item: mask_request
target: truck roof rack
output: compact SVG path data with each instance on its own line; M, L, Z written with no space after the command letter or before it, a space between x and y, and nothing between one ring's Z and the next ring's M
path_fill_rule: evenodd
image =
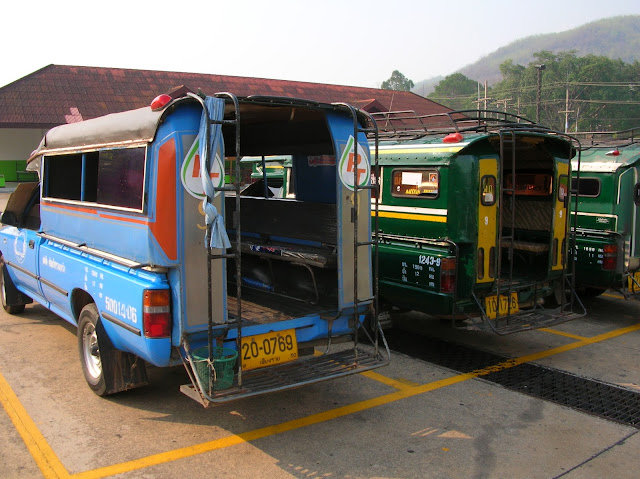
M582 149L587 149L593 147L625 147L640 142L640 127L636 127L630 129L615 131L578 132L572 133L572 136L581 140Z
M529 130L533 128L548 132L552 130L518 115L496 110L459 110L435 114L419 115L414 111L410 110L371 113L371 117L376 121L380 137L384 139L417 139L425 136L440 135L457 132L470 132L485 133L508 128L512 129L525 128Z

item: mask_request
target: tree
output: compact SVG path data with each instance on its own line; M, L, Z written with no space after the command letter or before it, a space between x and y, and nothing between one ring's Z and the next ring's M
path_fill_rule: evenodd
M400 72L398 70L394 70L390 78L382 83L381 86L382 89L390 90L403 91L410 91L414 86L414 82L406 77Z
M428 98L442 103L453 109L460 110L476 108L474 100L476 100L478 89L478 82L467 77L461 73L455 73L446 77L436 85L434 91L428 95Z
M640 69L638 62L626 64L622 60L593 55L578 57L575 51L553 53L549 51L542 51L534 54L534 60L527 66L516 65L510 59L499 66L504 79L491 88L489 96L495 99L509 99L509 105L504 107L508 111L532 119L536 118L538 67L544 63L545 67L541 74L540 124L562 131L567 127L569 132L580 131L604 131L621 130L638 126L640 122L637 112L637 106L640 102L640 88L638 84Z

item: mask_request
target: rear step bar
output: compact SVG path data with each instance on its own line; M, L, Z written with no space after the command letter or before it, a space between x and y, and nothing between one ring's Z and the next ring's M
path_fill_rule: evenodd
M379 353L375 354L375 348L359 345L357 349L351 348L334 353L311 356L307 359L261 369L243 372L242 388L234 387L214 392L210 397L206 398L193 386L198 379L191 367L186 369L193 383L180 386L180 391L206 407L211 403L222 403L267 392L280 391L339 377L360 373L380 367L389 362L389 355L386 359ZM388 354L388 347L382 335Z
M477 317L469 317L457 328L474 331L492 332L497 334L503 335L557 325L586 315L586 309L580 300L569 280L565 277L565 285L563 293L564 300L557 308L543 308L540 304L535 304L533 309L520 311L514 314L500 315L493 319L488 318L481 301L473 292L472 296L481 314ZM510 288L506 291L502 290L499 294L515 291Z
M458 326L458 328L473 331L497 333L501 335L505 335L523 331L536 329L553 326L576 319L585 315L584 314L567 311L561 311L561 307L553 309L536 309L528 311L522 311L513 315L505 316L501 316L495 319L489 319L482 315L482 319L478 318L471 318L463 322L464 326Z

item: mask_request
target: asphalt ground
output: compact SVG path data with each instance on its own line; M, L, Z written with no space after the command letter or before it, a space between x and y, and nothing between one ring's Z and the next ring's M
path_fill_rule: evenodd
M640 392L640 304L610 292L588 303L588 316L550 329L501 336L452 330L447 323L415 313L400 316L400 333L415 339L427 335L512 358L464 374L421 360L401 351L393 352L390 366L364 374L206 408L179 393L179 386L188 382L183 368L149 369L150 386L105 398L96 397L85 383L80 366L75 328L39 305L29 305L22 315L9 315L0 310L0 478L165 478L183 476L195 478L426 478L599 478L604 477L637 478L640 467L638 429L502 387L487 380L489 372L512 368L521 363L539 364Z

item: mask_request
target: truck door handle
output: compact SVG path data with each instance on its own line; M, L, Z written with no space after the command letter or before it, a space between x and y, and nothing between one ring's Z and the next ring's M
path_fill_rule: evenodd
M34 240L29 240L28 245L30 249L34 249L35 244Z

